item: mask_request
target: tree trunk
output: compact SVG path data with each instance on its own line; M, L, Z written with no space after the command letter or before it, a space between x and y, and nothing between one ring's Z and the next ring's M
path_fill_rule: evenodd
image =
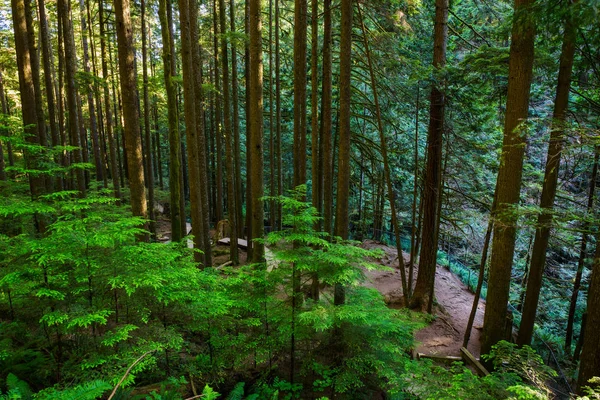
M383 159L384 169L384 174L387 186L391 212L392 226L394 231L399 267L401 274L401 281L402 285L404 302L408 305L408 298L409 291L407 285L405 266L402 252L400 234L400 229L397 217L395 198L395 194L392 182L383 122L381 115L381 111L379 103L375 74L370 51L367 33L359 6L358 7L364 41L365 49L370 75L374 103L380 142L381 151Z
M72 24L71 20L70 3L68 0L58 0L57 4L59 17L62 22L65 57L65 74L66 86L67 106L69 117L68 126L71 145L77 147L73 152L73 158L75 163L80 164L83 162L82 149L82 144L80 138L78 112L77 90L75 85L76 67L76 56ZM75 172L77 184L77 188L82 196L86 196L86 187L84 170L76 167Z
M281 90L280 67L280 6L279 4L280 0L275 0L275 83L276 121L276 127L275 150L276 169L277 195L279 196L283 195L282 159L281 154ZM276 218L277 230L282 230L282 205L278 202L276 205Z
M148 215L144 179L144 169L139 126L138 103L138 96L134 64L133 34L130 13L130 0L114 0L114 9L116 17L116 25L118 48L120 81L123 105L124 133L126 140L126 150L129 175L129 184L131 195L131 204L133 215L146 219ZM148 241L148 234L139 234L137 240Z
M172 62L171 61L174 56L174 50L170 45L170 32L168 24L166 5L167 0L159 0L159 12L163 45L163 72L167 98L168 121L169 131L168 135L169 143L169 179L171 230L171 240L178 243L182 238L182 230L185 226L184 213L180 206L181 202L181 154L179 126L177 111L177 106L176 89L173 80Z
M216 178L215 182L216 192L215 213L216 223L223 219L223 166L222 155L223 157L222 141L223 133L221 92L222 94L220 75L220 58L218 42L218 38L220 31L218 20L218 15L217 0L213 0L213 25L214 33L213 37L214 73L214 79L213 83L215 87L214 98L215 105L214 108L214 117L216 121L215 125L216 161Z
M225 133L224 137L226 150L226 179L228 195L228 215L230 230L230 259L233 265L237 265L239 262L237 236L237 217L235 201L235 167L233 151L234 151L232 132L231 109L228 56L227 41L225 35L221 35L221 50L223 77L223 95L224 123ZM219 0L219 14L221 29L223 33L227 32L225 2L225 0Z
M26 11L25 0L11 0L14 33L15 37L15 46L19 80L20 93L22 108L22 119L27 142L34 145L39 145L39 141L36 128L38 121L35 104L35 92L30 50L28 30L26 19ZM34 199L43 194L45 189L43 176L35 174L29 174L29 180L31 195ZM24 155L27 169L38 169L39 158L34 152L26 151ZM36 230L41 233L45 232L45 227L38 225Z
M306 67L307 37L307 0L295 0L294 33L294 140L293 144L294 176L294 187L307 183L306 182L306 83L307 74Z
M577 29L572 18L568 17L565 26L563 43L560 62L558 81L553 118L553 125L551 132L540 204L541 212L538 218L525 299L521 323L517 343L522 346L531 343L546 258L546 254L552 223L552 213L557 187L557 183L562 149L564 144L565 124L573 62L575 50L575 42Z
M96 176L97 181L104 181L104 170L102 160L101 161L100 148L101 144L99 139L96 114L93 95L94 89L92 85L88 84L85 90L87 98L90 127L90 131L92 138L92 146ZM85 4L83 0L79 0L81 25L82 43L84 61L83 59L84 70L87 75L91 74L90 60L88 46L86 11Z
M515 244L517 215L513 208L519 204L524 151L525 151L525 128L522 124L526 123L532 74L535 30L534 20L525 16L534 0L515 0L515 17L513 21L512 37L509 60L509 78L502 153L497 182L497 206L493 216L496 220L494 224L488 291L481 350L482 355L488 353L497 342L504 339L511 274Z
M318 0L312 0L311 3L311 95L311 159L312 181L312 203L320 216L322 213L322 188L323 184L322 161L322 155L319 150L320 149L318 95ZM321 231L321 220L317 220L315 228L317 232Z
M51 136L52 147L60 146L60 139L59 128L57 122L54 91L53 74L51 52L50 46L51 42L48 30L48 24L44 0L38 0L39 18L39 22L42 50L42 55L44 71L46 98ZM55 186L57 190L63 190L62 179L58 178ZM60 161L57 153L54 159L58 166ZM0 96L4 96L3 90Z
M352 43L352 19L353 7L352 0L341 0L341 23L340 56L340 75L339 86L340 90L339 123L339 149L337 187L337 198L335 228L335 235L345 239L349 238L349 227L348 223L349 209L350 167L350 153L351 131L350 123L351 115L351 77ZM334 288L334 305L341 305L345 303L345 289L339 282Z
M577 303L585 263L587 243L588 241L588 232L590 225L587 220L582 227L582 236L578 262L578 266L569 307L569 313L567 323L565 343L565 350L567 354L571 354L571 347L573 332L573 327ZM591 213L593 209L594 197L599 164L600 152L600 146L595 146L595 154L593 167L589 185L589 193L587 207L587 212Z
M585 333L581 354L581 359L578 376L577 391L579 394L583 394L583 387L589 385L588 381L595 376L599 376L600 366L600 332L598 328L600 325L600 234L596 239L596 249L594 258L593 269L588 293L587 308L587 320L584 335Z
M324 28L323 51L323 65L321 111L321 130L320 134L323 147L323 231L330 235L334 232L332 230L333 214L333 174L328 173L333 169L332 132L332 32L331 9L331 0L324 0Z
M202 70L202 62L200 54L198 23L198 13L199 1L192 1L189 3L190 21L190 34L192 50L192 62L194 82L194 100L196 124L196 142L198 157L197 161L198 175L198 180L197 184L199 193L200 224L201 236L203 244L202 248L204 260L204 264L207 268L212 266L212 252L209 231L210 227L208 193L207 188L209 184L207 172L207 165L206 148L203 118Z
M145 166L147 180L148 194L148 208L149 228L152 237L155 238L156 234L156 219L154 209L154 178L152 164L152 153L150 125L150 104L148 90L148 73L147 50L146 10L145 0L141 0L140 8L141 6L142 63L144 118L144 135L145 151L146 155L145 160Z
M262 196L263 198L263 79L262 46L261 0L249 0L249 27L250 47L249 51L250 59L249 71L250 95L250 133L249 137L251 157L251 164L249 168L252 186L250 192L250 199L252 216L251 221L252 238L262 238L264 233L264 214ZM252 262L258 263L264 261L264 245L256 241L253 245Z
M416 101L415 124L414 151L413 197L412 208L411 231L411 246L410 251L409 272L407 285L408 289L408 294L409 300L412 295L413 278L414 270L414 263L417 256L416 246L417 234L417 212L418 186L419 164L419 151L418 147L419 129L420 83L421 82L417 82L417 96Z
M442 152L444 125L444 114L445 96L443 90L444 83L441 81L432 87L430 98L430 118L427 143L427 161L424 180L423 207L423 213L422 250L420 255L417 279L413 295L411 299L411 308L423 311L430 308L430 303L434 300L430 289L434 286L437 256L437 237L439 220L438 205L441 201L442 181ZM438 70L444 68L446 61L446 55L448 20L448 10L449 4L448 0L436 0L436 13L434 29L434 46L433 67Z
M119 170L117 156L117 151L118 151L113 132L113 121L110 100L108 77L109 76L108 71L106 39L105 23L104 16L104 0L99 0L100 36L102 66L104 102L105 113L106 117L106 124L105 128L107 135L109 148L110 162L110 166L113 188L114 197L120 200L121 198Z
M237 53L235 45L231 44L231 48L232 88L233 125L234 150L233 148L235 168L235 209L237 230L238 228L237 237L243 237L243 229L244 227L242 209L242 193L241 166L240 130L239 113L239 88L237 70ZM230 28L232 32L236 32L235 19L235 4L234 0L230 0Z

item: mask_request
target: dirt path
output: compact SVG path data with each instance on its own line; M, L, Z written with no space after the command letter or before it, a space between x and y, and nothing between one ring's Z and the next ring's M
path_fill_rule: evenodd
M435 320L428 326L416 332L415 337L419 345L416 350L421 353L440 355L459 355L474 296L457 276L444 267L438 266L436 271L435 292L437 303L435 307ZM404 307L401 286L401 274L398 268L397 252L395 248L370 240L362 242L361 247L371 249L382 249L385 253L381 259L371 261L392 268L388 271L374 270L365 272L367 279L365 286L377 289L384 296L386 303L393 307ZM483 314L485 310L485 301L480 300L468 348L477 358L480 354L480 337L483 324ZM216 246L213 250L213 265L221 265L229 260L228 246ZM166 218L161 218L157 224L159 240L170 240L170 226ZM240 250L240 262L245 263L246 252ZM409 256L404 252L403 259L405 266L409 261ZM414 276L416 280L417 272L415 267ZM215 235L213 230L210 235Z
M417 332L415 338L420 344L416 350L421 353L459 356L465 330L473 302L474 296L457 276L444 267L438 266L436 271L435 292L437 303L435 310L436 318L433 323ZM376 248L382 249L385 253L382 259L376 261L381 264L392 268L392 271L366 271L367 281L367 286L374 288L382 293L387 303L391 305L403 306L401 283L401 274L398 266L396 249L371 240L363 242L362 247L371 249ZM480 300L468 348L477 358L480 354L480 337L483 324L483 314L485 310L485 301ZM404 252L403 257L405 265L409 260L408 255ZM417 273L415 269L415 280Z

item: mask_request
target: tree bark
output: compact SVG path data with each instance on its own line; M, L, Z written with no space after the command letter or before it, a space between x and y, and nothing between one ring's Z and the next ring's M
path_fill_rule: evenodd
M227 40L224 34L221 38L221 50L223 77L223 98L224 120L224 136L226 151L226 179L228 195L228 216L230 228L230 259L233 265L237 265L239 262L237 236L237 216L235 202L235 167L233 151L234 151L232 126L231 117L231 104L228 57ZM222 33L227 32L226 18L225 0L219 0L219 14L221 29Z
M116 26L118 47L120 82L121 88L123 107L124 133L129 175L129 184L131 195L131 204L133 215L146 219L148 215L144 179L144 169L139 126L138 103L138 96L134 64L133 29L131 21L129 0L114 0L114 9L116 17ZM150 237L146 233L138 235L137 240L142 241L148 241Z
M104 0L99 0L100 36L103 81L104 104L106 119L106 124L105 128L108 140L110 160L110 168L113 186L113 191L114 197L120 200L121 198L119 169L117 155L117 147L113 132L113 116L111 108L108 78L108 60L106 41L106 35L104 13Z
M482 354L489 353L493 345L504 339L511 274L515 244L517 215L514 209L519 203L525 142L525 123L527 118L534 52L535 21L526 15L533 0L514 0L515 16L513 22L509 61L509 78L502 153L497 182L496 196L497 206L493 216L495 218L494 227L487 299L481 350Z
M341 0L341 28L340 51L340 71L339 86L340 90L339 123L339 147L337 189L337 198L335 228L335 235L345 240L349 238L349 226L348 222L349 210L350 166L350 154L351 130L350 124L351 114L351 77L352 43L352 19L353 7L352 0ZM341 305L345 303L345 288L337 282L334 289L334 305Z
M144 118L144 125L145 161L145 166L147 180L148 196L148 206L149 228L152 237L156 237L156 225L154 207L154 177L152 165L152 151L150 125L150 104L148 90L147 34L146 25L146 7L145 0L141 0L140 8L141 6L142 63Z
M306 183L306 104L307 99L306 92L306 80L307 76L306 65L307 39L307 0L295 0L294 33L294 141L293 145L294 161L294 188Z
M263 198L263 78L262 45L261 0L249 0L249 28L250 46L249 50L250 60L249 70L250 96L250 133L249 137L251 157L251 163L248 167L252 184L250 192L251 215L251 230L253 238L262 238L264 234L264 214L262 196ZM252 262L259 263L264 261L264 244L257 242L253 243Z
M589 385L588 381L595 376L599 376L600 366L600 332L598 328L600 325L600 234L596 239L596 249L594 259L593 269L588 293L587 308L587 320L584 334L585 336L583 343L578 377L577 390L578 394L583 394L583 387Z
M553 115L553 125L551 132L540 204L541 212L538 217L537 226L532 253L530 269L521 323L517 342L520 346L531 343L545 264L546 254L552 223L552 211L557 188L558 175L562 150L564 142L565 124L573 62L575 50L576 27L572 18L568 17L565 24L563 44L561 54L555 105Z
M330 235L334 232L332 230L333 220L333 174L329 173L333 169L332 128L332 41L331 0L324 0L324 26L322 80L321 117L320 135L323 147L323 231Z
M59 17L62 23L65 57L65 74L66 86L67 106L69 117L68 124L69 134L71 145L77 147L73 152L73 158L75 163L80 164L83 162L82 145L80 138L78 112L77 88L75 84L76 68L76 57L72 23L70 18L71 13L70 2L67 0L58 0L57 4ZM77 186L81 196L86 196L86 186L84 170L78 166L75 171Z
M431 290L434 284L437 261L437 238L439 219L438 211L441 200L442 180L442 153L444 126L445 98L443 90L444 82L438 82L437 85L432 86L430 98L430 118L427 143L427 158L424 182L423 205L423 213L422 250L420 255L417 279L410 305L413 309L424 311L430 308L430 304L433 300L433 294ZM448 23L448 12L449 4L448 0L436 0L436 12L434 30L434 46L433 67L439 71L445 67Z
M588 243L588 231L590 227L590 224L587 220L582 227L582 236L578 262L578 266L573 287L572 295L570 301L566 332L565 345L565 350L567 354L571 354L571 348L573 332L573 327L577 303L585 263L587 243ZM594 197L600 157L600 146L595 146L595 157L589 184L589 191L587 207L587 213L591 213L593 209Z
M171 46L170 33L167 15L166 4L167 0L159 0L159 13L163 46L163 73L167 97L169 153L169 183L171 223L171 240L178 243L183 237L182 230L185 225L184 214L180 206L181 204L181 152L179 126L177 111L177 106L176 89L173 81L172 60L174 57L174 50Z

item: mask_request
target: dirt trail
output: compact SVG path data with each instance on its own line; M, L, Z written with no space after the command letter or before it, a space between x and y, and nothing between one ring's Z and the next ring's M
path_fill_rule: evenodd
M421 353L440 355L452 355L459 356L465 330L473 302L474 296L457 276L444 267L438 266L436 271L435 290L435 296L437 303L435 310L436 319L428 326L416 332L415 339L420 343L416 350ZM367 281L366 286L374 288L382 293L387 303L391 305L403 306L401 283L401 274L398 266L396 249L371 240L363 242L362 247L371 249L378 248L383 250L385 254L382 259L373 261L392 268L392 271L366 271ZM480 354L480 338L486 301L480 300L468 348L477 358ZM404 252L403 257L405 266L409 261L409 256ZM418 270L415 268L415 280Z
M435 307L435 320L428 326L416 332L415 337L419 345L416 350L421 353L440 355L459 355L474 296L457 276L444 267L438 266L436 271L435 296L437 303ZM384 253L383 257L372 262L393 268L387 271L375 270L365 272L367 279L365 286L377 289L384 296L386 303L393 307L402 307L403 303L401 279L401 274L398 268L397 255L397 249L372 240L366 240L360 246L369 249L382 249ZM486 301L480 300L468 348L477 358L480 354L480 338ZM226 262L229 258L227 246L217 246L213 252L213 265L220 265ZM170 234L170 226L167 218L159 218L157 224L159 240L169 240ZM246 252L240 250L240 262L245 263ZM404 252L403 257L404 265L408 264L410 256ZM415 280L418 270L416 266L414 273ZM215 234L212 230L211 236Z

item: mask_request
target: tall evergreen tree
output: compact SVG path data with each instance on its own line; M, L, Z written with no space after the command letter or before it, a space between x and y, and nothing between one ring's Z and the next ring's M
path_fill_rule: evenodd
M525 145L526 125L533 68L535 25L534 19L528 14L534 0L515 0L509 63L509 77L501 161L497 179L496 196L496 206L493 216L496 220L494 224L491 258L488 289L481 350L483 354L488 353L493 345L506 338L507 322L513 323L507 317L507 308L516 235L517 214L515 208L519 202Z

